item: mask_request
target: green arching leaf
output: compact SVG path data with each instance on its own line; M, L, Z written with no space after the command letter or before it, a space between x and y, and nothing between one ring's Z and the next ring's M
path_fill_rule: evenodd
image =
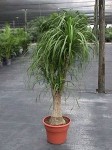
M58 49L57 48L59 47L60 43L60 41L63 35L60 35L58 39L56 40L58 41L55 41L53 52L52 59L54 58Z
M63 56L62 55L64 52L66 43L68 36L66 36L63 42L62 48L61 46L60 49L61 47L59 58L59 63L61 61Z

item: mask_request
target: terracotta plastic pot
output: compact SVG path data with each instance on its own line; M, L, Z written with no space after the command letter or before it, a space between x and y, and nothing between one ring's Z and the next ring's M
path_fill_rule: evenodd
M65 142L67 138L67 131L69 127L71 120L67 117L63 116L64 118L67 122L67 123L68 124L55 126L45 123L49 120L50 116L49 116L47 117L46 117L43 119L43 123L45 127L47 136L47 140L49 143L56 144L61 144Z

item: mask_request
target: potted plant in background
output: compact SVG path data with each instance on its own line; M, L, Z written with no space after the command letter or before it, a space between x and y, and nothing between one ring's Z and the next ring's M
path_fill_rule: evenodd
M43 122L45 126L47 134L47 138L48 142L55 144L60 144L65 142L66 140L67 131L70 123L70 119L67 117L62 115L61 104L61 100L67 80L67 76L74 76L76 75L72 72L75 67L82 68L83 64L87 64L88 60L92 55L91 50L92 52L92 48L90 48L91 44L88 43L88 37L93 36L95 40L94 35L88 29L88 21L86 16L78 12L64 11L62 12L57 14L57 13L54 14L49 17L41 26L41 31L44 33L37 44L37 47L34 52L31 59L31 63L28 72L35 77L36 82L40 82L42 80L50 87L52 95L53 101L53 108L51 116L49 116L43 119ZM77 64L77 60L78 62L78 67Z
M47 17L41 16L37 18L33 20L32 20L28 23L27 30L27 31L29 35L30 41L33 43L37 42L40 38L41 36L41 25L44 24L42 23L46 21Z
M2 61L4 65L10 65L11 63L11 59L17 57L15 56L19 56L20 54L20 49L22 49L21 55L23 51L23 55L24 54L28 51L29 42L29 38L28 34L24 31L25 30L21 28L17 29L11 29L9 25L7 24L4 28L0 34L0 63L2 66Z
M21 43L22 43L21 41L23 40L24 31L25 32L24 29L21 28L18 28L14 30L13 33L15 38L14 39L13 49L16 56L20 56L22 53L23 49L22 49L22 44ZM21 53L20 50L21 50ZM22 49L22 50L21 49Z
M23 30L25 29L17 29L16 34L16 35L18 39L18 43L20 47L21 47L23 51L21 52L24 54L26 54L28 50L29 42L30 41L29 38L28 33Z
M112 42L112 27L108 27L110 28L106 28L105 31L105 41L108 42Z
M2 58L3 58L2 45L2 40L1 42L2 36L2 32L0 32L0 66L2 67L3 66L3 62Z
M2 48L3 58L6 64L9 65L11 64L11 55L13 52L14 37L12 33L11 29L9 25L6 25L2 34L1 35L1 43L2 47L1 45Z
M16 29L14 32L13 30L14 39L14 43L12 47L13 51L12 55L12 59L16 59L14 58L17 57L21 55L20 50L21 49L20 42L20 37L18 35Z

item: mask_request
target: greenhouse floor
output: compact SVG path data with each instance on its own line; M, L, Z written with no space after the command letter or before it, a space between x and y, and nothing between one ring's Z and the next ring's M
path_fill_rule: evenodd
M68 100L66 101L63 100L63 111L65 115L70 116L72 121L71 125L69 129L68 136L66 143L59 145L53 145L46 142L46 137L45 130L42 124L42 118L45 116L50 114L51 110L51 100L49 93L46 94L45 92L39 96L39 94L42 90L43 85L37 85L33 91L28 87L29 83L27 75L27 71L29 56L23 57L19 57L13 61L11 66L5 66L2 68L0 68L0 150L112 150L112 44L106 44L106 94L100 94L96 93L97 83L97 61L95 60L91 62L86 71L82 80L80 80L75 88L69 90L70 95ZM77 102L73 98L78 99L79 106L78 108Z

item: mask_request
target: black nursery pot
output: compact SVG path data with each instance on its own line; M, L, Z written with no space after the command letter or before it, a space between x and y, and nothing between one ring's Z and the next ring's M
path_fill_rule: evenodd
M6 59L4 56L3 61L3 65L9 65L7 66L11 65L11 59Z
M3 65L7 65L7 60L4 56L2 60L3 64Z

